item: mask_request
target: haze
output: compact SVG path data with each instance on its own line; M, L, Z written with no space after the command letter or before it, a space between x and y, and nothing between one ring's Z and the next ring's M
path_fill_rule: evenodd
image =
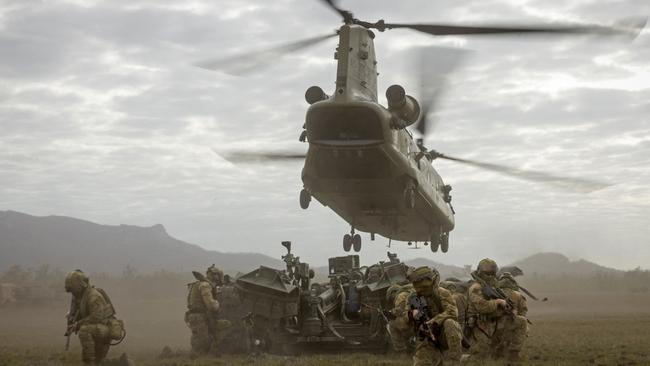
M234 252L250 251L280 256L280 240L292 240L301 259L324 265L326 257L342 255L341 237L350 227L330 210L315 203L305 212L298 205L301 163L235 166L214 154L211 149L263 149L302 152L307 147L297 141L307 107L302 94L312 84L331 92L335 78L334 40L269 63L269 68L242 78L192 67L199 60L262 48L335 29L339 24L338 16L317 1L116 1L3 1L0 6L0 207L36 215L67 215L105 224L164 225L172 236L211 249ZM451 234L449 254L410 250L401 242L392 247L404 259L425 256L447 263L468 264L488 255L504 263L540 251L555 251L618 268L646 267L650 257L650 170L650 32L644 30L634 42L581 38L532 39L513 37L506 39L454 37L434 39L411 31L399 30L376 34L380 95L394 82L415 93L416 82L409 70L415 47L431 44L469 48L473 54L451 78L434 116L436 128L426 141L427 146L451 155L606 181L615 185L590 194L577 194L440 161L434 164L448 184L452 184L457 227ZM603 23L650 12L648 1L464 1L401 1L341 1L360 19L400 22L522 22L579 21ZM362 262L369 263L385 257L386 238L371 242L365 234Z

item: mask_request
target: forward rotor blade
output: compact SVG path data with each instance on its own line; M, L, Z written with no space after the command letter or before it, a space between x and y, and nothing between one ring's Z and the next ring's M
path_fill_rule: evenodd
M433 158L439 158L453 161L469 165L521 179L548 184L571 190L587 193L603 189L613 185L606 183L583 178L577 178L555 175L543 172L525 170L498 164L481 162L453 157L435 152L431 152Z
M618 22L612 26L596 25L556 25L552 24L548 25L532 26L501 25L493 26L489 25L485 26L461 26L441 24L414 24L384 23L386 29L406 28L437 36L446 35L488 35L526 33L549 34L585 34L608 35L626 35L635 38L645 26L647 22L647 18L631 18Z
M353 19L353 15L350 11L344 10L340 8L336 5L334 0L320 0L323 2L329 7L338 13L342 17L344 22L347 23L351 22Z
M415 128L421 134L423 139L432 130L434 125L433 121L429 115L434 109L445 87L450 75L462 62L470 51L461 48L443 47L436 46L434 47L424 47L419 50L419 56L418 75L420 86L420 94L418 99L420 103L420 119Z
M259 69L273 61L274 59L285 55L319 43L333 37L337 36L337 33L331 33L304 39L280 45L269 49L242 54L231 57L225 58L205 60L194 64L196 66L206 69L216 71L222 71L234 75L243 75Z
M213 152L219 156L233 163L249 163L273 161L279 161L304 160L307 154L301 153L277 152L247 152L243 151L225 152L220 152L213 149Z

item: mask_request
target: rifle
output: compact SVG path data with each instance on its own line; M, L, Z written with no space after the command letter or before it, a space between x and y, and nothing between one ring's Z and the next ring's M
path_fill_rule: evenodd
M472 277L478 282L482 285L483 291L483 295L488 299L502 299L506 301L506 305L504 309L507 315L513 319L517 316L516 311L516 305L508 295L499 287L490 285L481 278L474 273L471 273ZM532 325L532 322L526 318L527 322Z
M482 285L483 293L486 298L490 300L501 299L506 301L506 305L504 309L507 315L513 318L516 316L515 311L515 305L511 299L499 288L491 285L485 281L474 272L470 274L474 280Z
M442 331L442 327L436 323L430 323L429 310L430 308L424 296L417 296L415 295L408 298L410 310L409 314L409 318L415 323L417 336L421 339L427 339L433 343L440 351L448 349L447 345L441 341ZM413 310L418 310L416 315L413 314Z
M63 334L66 338L65 351L69 351L70 340L72 333L76 333L76 325L75 323L77 319L78 315L78 311L74 296L73 296L71 300L70 308L68 314L66 315L67 321L66 332Z

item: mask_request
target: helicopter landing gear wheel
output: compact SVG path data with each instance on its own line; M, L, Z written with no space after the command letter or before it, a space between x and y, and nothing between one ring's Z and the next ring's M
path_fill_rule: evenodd
M440 248L443 253L445 253L448 251L449 243L449 233L447 232L442 234L440 242Z
M430 248L433 253L437 252L441 245L443 240L442 239L443 234L441 226L435 226L431 229L432 231L430 239Z
M351 249L353 244L353 240L351 235L349 234L345 234L343 238L343 248L345 252L349 252Z
M437 252L440 245L440 244L439 240L435 241L432 240L430 244L430 250L435 253L436 252Z
M360 252L361 248L362 242L361 236L358 234L356 234L352 236L352 242L353 248L355 252Z
M311 196L309 192L307 190L303 189L302 189L300 193L300 207L303 209L307 209L309 206L311 200Z

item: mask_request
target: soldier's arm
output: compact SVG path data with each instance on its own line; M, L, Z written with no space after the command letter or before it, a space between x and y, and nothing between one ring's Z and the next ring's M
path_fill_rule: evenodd
M409 325L408 324L409 320L408 315L409 308L407 300L409 295L408 292L402 292L398 294L395 300L395 305L392 311L396 318L394 321L394 326L399 329L403 330L408 329Z
M205 282L199 283L199 289L201 296L203 302L206 308L210 311L214 311L214 312L218 311L220 306L218 301L213 298L211 285Z
M94 291L88 295L87 303L88 311L88 315L77 322L77 327L86 324L93 324L100 323L104 321L106 317L105 310L107 306L106 302L104 298L101 294L96 291Z
M498 304L496 300L489 300L485 299L483 295L481 286L479 284L475 284L470 287L468 295L468 301L479 314L487 314L496 312L498 308Z
M528 310L526 297L520 294L519 296L518 309L518 314L526 317Z
M434 322L441 325L445 320L449 319L458 320L458 311L457 306L452 294L448 290L438 287L437 291L440 298L443 309L441 309L441 312L434 316L432 320Z
M399 296L404 295L404 299L403 301L401 315L396 316L398 321L403 324L408 324L411 322L411 318L409 314L411 310L408 300L411 294L407 294L401 294L397 296Z

